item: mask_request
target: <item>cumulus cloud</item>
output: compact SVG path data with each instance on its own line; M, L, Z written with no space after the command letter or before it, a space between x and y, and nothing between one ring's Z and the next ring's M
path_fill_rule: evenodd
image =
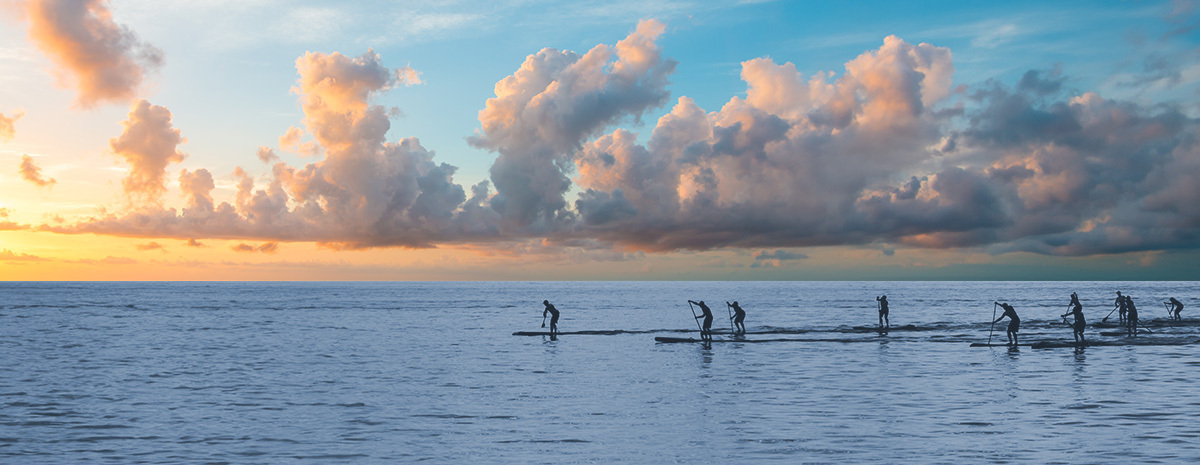
M151 104L142 98L133 103L126 121L122 122L123 132L119 137L110 139L109 144L113 153L123 158L130 166L129 172L122 182L125 193L130 199L139 199L152 203L158 202L165 191L166 167L171 163L183 161L186 155L178 150L178 145L185 142L180 130L173 127L171 113L167 108Z
M395 69L393 72L394 76L396 82L407 87L411 86L424 84L420 76L422 73L418 71L410 66L406 66L404 67Z
M343 249L383 246L427 247L443 241L451 242L471 238L494 238L496 214L485 206L490 195L487 182L471 187L471 195L452 179L457 167L433 161L434 154L413 137L389 143L385 137L391 126L388 110L371 102L376 96L399 84L396 72L384 66L379 55L371 50L359 57L310 52L295 61L299 78L293 90L304 110L303 129L288 130L295 138L308 133L325 158L302 166L290 166L260 150L260 161L273 162L270 175L258 180L240 167L235 170L237 189L233 202L215 202L212 193L215 185L211 173L204 169L180 171L179 184L187 203L184 209L141 208L123 214L111 214L74 225L46 229L62 232L90 232L140 237L229 238L281 241L312 241ZM113 140L113 151L126 158L134 168L125 182L127 191L156 199L163 193L166 164L182 160L179 131L171 127L169 111L140 101L131 112L123 136Z
M264 146L260 146L256 152L256 157L263 163L268 165L274 162L279 161L279 157L273 150L268 147Z
M489 205L501 215L509 229L553 230L573 220L565 194L572 186L568 175L575 154L586 140L622 118L640 116L647 110L664 103L669 96L667 76L675 70L675 61L664 58L655 40L665 31L665 25L655 20L641 21L635 31L614 46L599 44L584 54L547 48L529 56L517 71L496 84L494 97L489 99L479 114L481 129L469 141L475 146L499 153L490 171L497 193Z
M890 243L929 248L982 247L993 252L1025 251L1061 255L1084 255L1198 246L1199 188L1186 180L1200 175L1200 124L1173 105L1149 106L1105 99L1094 93L1068 94L1062 69L1026 72L1012 87L990 81L954 98L950 50L888 37L881 46L850 61L841 75L825 72L803 77L793 65L762 58L742 63L747 97L733 97L718 111L707 113L685 96L656 125L646 145L638 145L636 135L620 129L585 144L575 160L580 194L574 208L582 220L571 233L649 250L706 249L726 247L774 247Z
M212 175L206 170L182 171L178 180L187 204L182 210L147 209L48 230L150 237L217 238L274 242L311 241L336 250L386 246L423 247L452 243L484 248L503 244L528 255L550 249L582 251L580 256L628 259L635 252L743 248L760 250L751 266L774 266L804 257L786 248L855 244L891 255L895 246L930 248L972 247L996 253L1019 251L1060 255L1085 255L1200 247L1200 124L1176 105L1135 103L1069 90L1069 78L1061 68L1027 71L1016 82L956 86L950 49L889 36L879 46L849 60L840 72L800 73L795 65L765 57L743 61L741 75L747 89L711 112L686 96L677 98L644 139L616 125L639 118L668 99L667 79L676 66L655 43L666 27L648 20L615 46L599 45L583 54L546 48L527 58L517 71L499 81L479 115L480 127L469 143L498 153L489 180L466 189L453 181L456 167L440 162L415 138L386 141L392 112L372 102L378 95L406 82L405 73L386 67L373 50L357 57L309 52L295 62L300 77L293 89L304 111L303 128L292 128L280 148L309 138L324 158L293 167L261 151L260 160L271 164L270 174L257 178L239 167L234 201L216 203ZM175 142L148 159L158 161L138 185L162 185L166 164L181 158ZM171 135L168 115L155 134Z
M307 156L319 154L320 150L320 146L314 141L303 141L304 132L303 129L291 125L284 135L279 137L279 148ZM267 163L269 162L263 159L264 154L263 151L264 147L260 147L258 155L260 159ZM271 151L269 155L275 155Z
M115 22L106 2L102 0L28 0L25 12L30 24L29 34L31 39L60 69L63 83L75 87L78 93L77 104L83 107L89 107L106 102L124 102L134 98L146 72L162 65L163 53L152 45L141 42L131 30Z
M40 187L49 187L54 185L57 181L53 178L48 178L43 175L42 168L35 163L32 157L28 155L22 155L21 162L19 166L19 173L23 179Z
M24 112L20 110L16 110L11 116L6 116L2 113L0 113L0 141L10 141L15 138L15 123L24 116Z
M576 162L580 188L585 190L575 208L589 222L587 234L651 250L699 249L737 247L828 245L863 240L867 234L851 215L860 191L932 156L928 148L944 118L930 108L950 95L953 69L950 50L926 44L913 45L889 36L881 48L867 52L849 62L840 78L826 71L805 78L791 63L778 64L766 57L742 63L742 78L747 84L746 98L733 97L719 111L707 113L690 98L680 97L670 112L659 119L646 146L636 144L637 136L620 129L584 146ZM592 201L607 197L605 204Z

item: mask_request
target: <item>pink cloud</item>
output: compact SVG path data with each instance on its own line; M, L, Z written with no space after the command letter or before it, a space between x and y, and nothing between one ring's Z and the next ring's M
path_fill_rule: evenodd
M78 91L77 104L85 108L108 102L124 102L134 98L147 70L155 69L163 63L162 52L153 46L142 42L126 27L115 22L104 0L28 0L26 13L30 23L29 37L63 72L62 81L74 87Z
M128 115L128 119L122 123L124 130L119 137L110 139L109 144L113 152L124 159L130 166L130 171L122 182L125 193L132 199L136 198L152 203L157 203L165 190L166 167L171 163L182 162L186 155L178 150L178 145L185 142L180 131L172 126L172 115L167 108L151 104L145 100L136 100Z
M32 157L28 155L23 155L19 167L19 173L23 179L40 187L49 187L54 185L57 181L53 178L48 178L44 177L41 167L37 166Z
M0 113L0 141L10 141L15 138L15 123L24 116L24 112L20 110L16 110L11 116L6 116L2 113Z

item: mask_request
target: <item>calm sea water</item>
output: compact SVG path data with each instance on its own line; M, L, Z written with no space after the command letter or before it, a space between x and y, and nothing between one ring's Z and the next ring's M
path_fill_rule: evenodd
M1200 346L1143 346L1037 350L968 347L987 340L994 299L1011 301L1025 321L1021 332L1027 340L1070 340L1060 318L1072 292L1079 292L1090 322L1107 315L1116 289L1134 295L1144 320L1166 316L1161 301L1175 295L1186 304L1185 319L1200 308L1198 283L620 282L495 283L0 283L0 463L554 463L1144 463L1200 461ZM816 331L786 337L837 340L833 342L655 344L654 336L688 336L676 332L548 337L512 337L511 332L540 330L543 298L562 310L561 330L695 329L688 299L715 302L716 328L726 323L724 300L740 300L751 331L775 328ZM892 325L918 324L931 330L878 334L841 331L876 322L875 295L890 295ZM1153 337L1200 336L1200 327L1160 329ZM1002 322L993 338L1004 340Z

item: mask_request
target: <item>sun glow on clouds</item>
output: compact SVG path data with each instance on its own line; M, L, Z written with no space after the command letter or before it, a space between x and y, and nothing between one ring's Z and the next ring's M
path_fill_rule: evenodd
M89 107L108 102L124 102L134 98L147 70L161 66L164 62L162 51L149 44L143 43L126 27L115 22L104 0L26 0L26 13L30 26L30 39L59 67L61 83L77 88L78 93L77 104L82 107Z
M188 157L180 148L186 128L175 128L170 109L136 98L146 70L162 63L161 54L114 21L104 2L31 1L28 5L31 38L75 83L79 105L133 101L121 131L108 146L128 166L120 183L130 205L78 220L48 221L23 234L98 234L127 250L163 252L193 260L218 251L241 260L279 259L301 253L335 258L354 250L391 247L390 256L410 255L460 273L472 259L498 263L633 263L660 270L679 257L723 267L793 270L834 260L820 250L861 250L870 257L930 265L913 256L951 251L973 257L1028 253L1052 256L1086 256L1200 248L1200 186L1200 124L1176 106L1123 101L1069 90L1061 70L1031 70L1012 86L996 81L956 88L954 56L949 48L887 35L876 48L848 58L841 70L803 74L794 62L751 56L740 64L745 96L731 95L719 108L705 109L689 96L671 96L669 79L679 65L660 43L668 25L654 19L639 22L626 37L582 52L544 48L529 55L494 86L494 96L483 102L470 146L496 153L489 180L468 187L455 182L456 167L440 161L416 136L388 141L395 113L377 102L397 86L424 85L422 74L411 66L389 67L379 53L307 52L295 60L295 94L304 115L271 146L260 146L249 161L270 167L265 176L237 166L232 176L201 167L171 168ZM410 34L462 26L478 17L410 15ZM149 266L144 256L53 257L63 263ZM53 185L30 156L21 160L20 175L36 186ZM1021 30L1002 24L975 46L999 47ZM657 116L645 139L621 125ZM0 140L13 139L16 114L0 117ZM0 260L31 261L23 250L11 249ZM301 20L321 22L321 11L296 10ZM295 153L312 157L310 162L292 165Z

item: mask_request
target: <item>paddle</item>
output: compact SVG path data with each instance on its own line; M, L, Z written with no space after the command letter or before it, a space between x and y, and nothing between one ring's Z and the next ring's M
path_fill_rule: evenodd
M546 324L546 314L544 311L543 316L543 320L541 326L543 328L545 328Z
M1119 308L1119 304L1116 304L1111 312L1102 319L1102 323L1105 323L1114 312Z
M731 333L737 333L736 329L734 325L734 318L732 310L732 306L727 301L727 311L729 315L729 320L731 327Z
M1172 317L1172 305L1169 304L1169 302L1163 302L1165 307L1167 311L1168 317Z
M993 315L989 329L989 338L988 343L990 347L992 338L992 333L994 328L994 324L996 319L995 316L998 302L994 302Z
M699 321L698 322L699 316L697 316L690 300L688 301L689 307L693 315L693 321L697 324L698 328L698 330L700 330L702 337L703 335L703 329Z

